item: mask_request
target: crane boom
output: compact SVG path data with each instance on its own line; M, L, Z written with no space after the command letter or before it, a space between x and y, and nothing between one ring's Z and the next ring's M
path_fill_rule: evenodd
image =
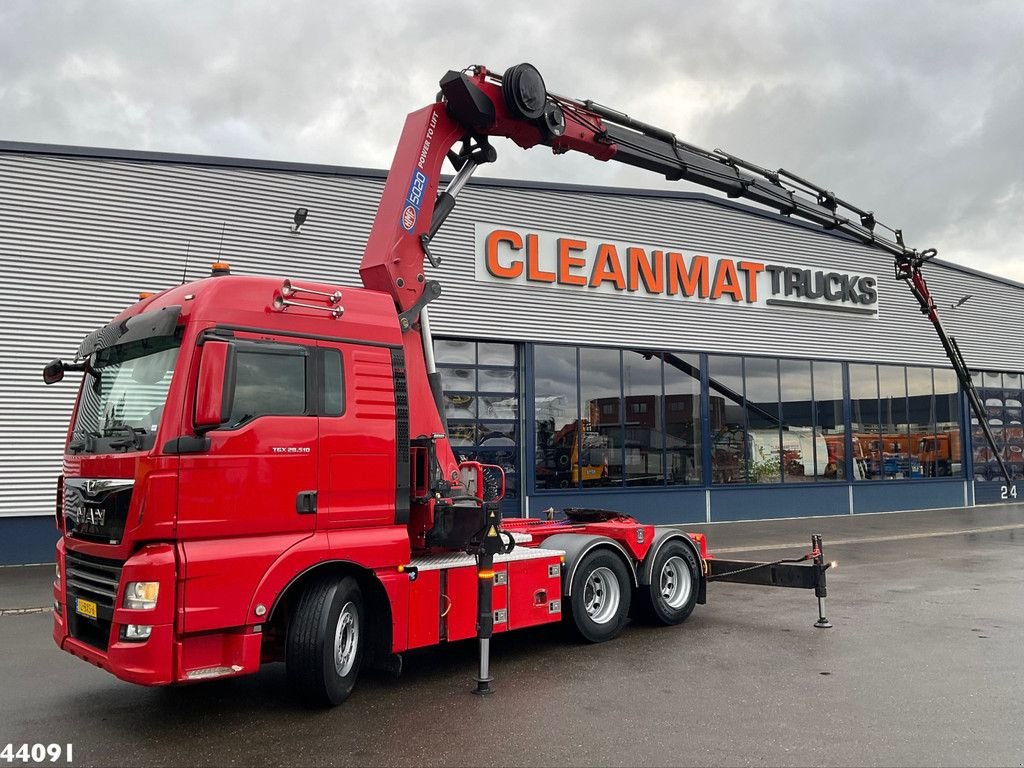
M425 305L440 294L440 285L423 274L424 257L435 267L441 262L430 253L429 242L454 206L455 197L475 168L496 158L487 138L494 136L508 137L523 149L546 144L554 153L581 152L602 161L613 160L663 175L667 180L684 180L759 204L843 234L893 256L896 277L906 282L937 334L1007 482L1012 481L988 425L984 409L955 338L945 332L920 267L937 254L934 248L921 251L906 247L902 232L879 223L873 213L837 197L833 192L784 169L770 170L721 150L706 150L678 139L675 134L589 100L572 99L548 92L540 73L530 64L519 64L498 75L481 66L449 72L440 80L441 91L438 102L408 115L360 267L364 286L393 295L404 331L415 331ZM442 166L447 157L458 171L447 190L438 193Z

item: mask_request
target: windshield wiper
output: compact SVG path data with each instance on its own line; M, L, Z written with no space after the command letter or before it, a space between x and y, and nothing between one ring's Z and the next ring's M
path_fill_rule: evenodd
M248 413L243 415L235 422L231 426L232 429L237 428L243 425L249 421L255 418L255 414Z
M146 429L139 427L132 427L126 424L119 424L109 426L104 429L104 436L110 436L119 431L126 433L127 439L111 441L109 446L114 449L126 448L130 446L140 450L143 448L141 437L147 434Z
M68 445L69 450L77 453L83 451L91 453L95 451L95 439L103 436L99 431L86 431L73 438Z

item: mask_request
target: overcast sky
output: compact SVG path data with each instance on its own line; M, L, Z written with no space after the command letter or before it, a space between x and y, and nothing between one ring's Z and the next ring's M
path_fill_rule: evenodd
M544 2L361 2L169 0L0 0L0 139L277 159L386 169L406 113L433 100L442 73L479 62L499 71L522 60L536 64L553 92L598 101L670 130L700 147L721 148L769 168L785 167L876 213L881 222L904 228L910 246L939 248L940 257L1024 281L1024 4L1015 2L668 2L548 0ZM489 176L632 186L666 186L659 178L615 164L499 147L499 162L484 170Z

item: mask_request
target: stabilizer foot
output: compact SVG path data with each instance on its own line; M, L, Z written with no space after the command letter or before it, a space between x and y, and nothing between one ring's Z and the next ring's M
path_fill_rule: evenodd
M824 616L824 597L818 596L819 619L815 622L814 627L819 628L832 628L833 626L831 622Z
M471 692L476 695L483 696L493 695L494 691L490 686L492 678L481 679L477 678L477 687Z

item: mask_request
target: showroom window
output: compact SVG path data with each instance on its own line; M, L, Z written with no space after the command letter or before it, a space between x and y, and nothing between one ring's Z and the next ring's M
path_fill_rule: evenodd
M1024 479L1024 427L1021 422L1024 399L1021 374L1014 372L986 372L972 374L972 378L984 407L986 419L1000 454L1013 480ZM1002 480L1001 471L976 417L971 413L971 437L974 477L978 481Z
M580 418L578 403L578 356L576 347L534 346L535 483L538 489L568 488L577 484L578 474L573 472L573 464L578 463L579 445L577 426Z
M815 430L815 478L821 481L846 479L846 438L843 385L843 364L835 362L812 361L812 372ZM782 389L786 393L785 381Z
M709 460L712 485L824 483L847 480L889 480L960 476L959 385L952 370L923 367L707 354L706 402L709 440L706 458L702 447L701 354L647 350L534 345L534 417L537 489L701 485L703 462ZM1018 469L1024 476L1024 433L1019 376L1014 378L1012 391L1004 387L1002 374L987 375L989 407L997 420L1016 418L1015 431L1005 431L1007 457L1015 450L1009 435L1016 441ZM845 382L848 378L850 422L846 420Z
M572 470L579 484L585 487L598 486L622 486L623 476L621 385L621 352L617 349L593 348L580 348L579 353L581 420L579 433L578 460L573 462Z
M748 441L743 378L743 357L708 355L708 395L710 422L712 482L717 483L748 483L747 451Z
M855 479L888 480L956 476L962 473L958 409L959 395L955 373L949 370L910 366L850 364L851 422Z
M701 388L699 355L666 351L663 355L664 391L664 435L666 454L666 477L668 485L693 485L702 483L703 452L701 442Z
M536 345L534 349L534 383L535 473L537 489L628 487L701 484L700 401L699 356L646 350Z
M445 410L452 447L459 461L478 461L501 466L505 470L507 500L517 502L506 509L505 513L518 513L520 448L519 429L519 400L517 350L515 344L446 339L435 340L435 356L444 391Z
M826 470L827 458L824 441L816 434L813 403L814 395L812 380L811 362L798 360L779 360L781 420L782 426L782 477L785 482L812 482ZM823 450L816 450L819 443Z

